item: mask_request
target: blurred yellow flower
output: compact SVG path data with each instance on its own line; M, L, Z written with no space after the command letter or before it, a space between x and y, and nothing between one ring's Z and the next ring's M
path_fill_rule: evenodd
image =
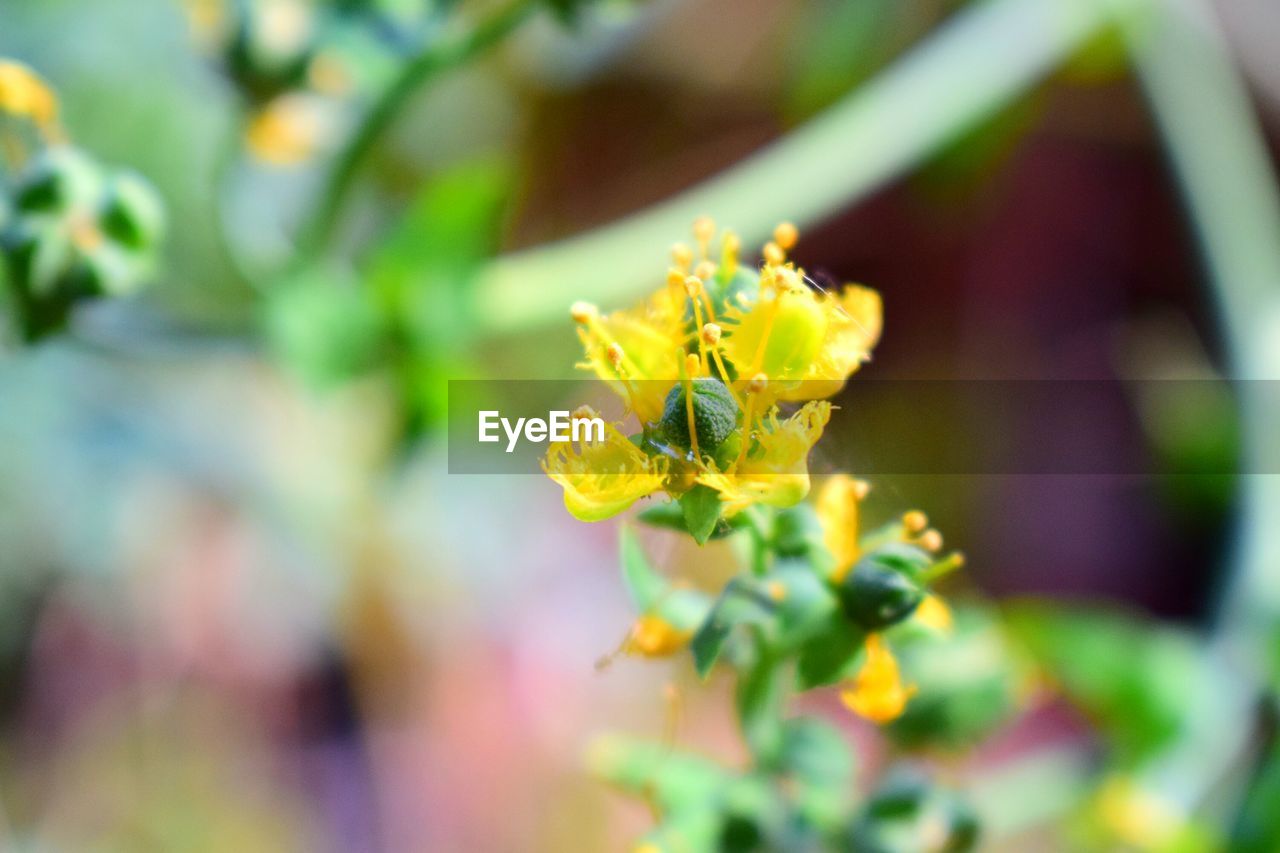
M637 500L661 489L666 476L668 460L664 457L649 457L612 424L607 426L604 440L592 443L583 442L576 446L569 442L557 442L550 447L542 463L543 471L564 489L564 503L570 513L582 521L601 521L622 512Z
M885 724L901 716L909 699L916 691L915 685L904 687L897 662L878 634L869 634L865 642L866 659L858 674L841 690L841 700L851 711L877 724Z
M324 134L325 126L322 106L312 97L296 93L277 97L260 109L252 119L246 131L246 143L249 150L257 159L275 166L291 166L304 162L315 153Z
M60 134L57 124L58 104L56 96L46 82L29 67L16 61L0 59L0 111L16 117L32 121L47 138L57 138Z
M820 490L815 503L815 510L821 526L824 543L835 561L832 574L833 580L840 581L860 556L859 539L859 502L868 492L868 484L845 474L838 474L827 479Z
M1104 827L1117 840L1135 850L1145 851L1166 849L1182 829L1184 821L1175 808L1128 777L1113 775L1104 782L1096 795L1095 808Z
M675 653L687 645L693 634L691 630L680 629L656 614L647 614L638 618L632 627L623 647L623 651L628 654L645 657L664 657Z

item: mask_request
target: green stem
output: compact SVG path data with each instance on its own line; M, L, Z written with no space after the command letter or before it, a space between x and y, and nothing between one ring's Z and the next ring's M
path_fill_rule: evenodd
M298 264L302 265L316 258L333 237L349 194L366 158L386 132L411 96L431 78L480 54L506 37L539 7L533 0L516 0L497 12L462 37L434 42L406 64L399 74L382 92L337 157L311 218L302 229L298 247Z

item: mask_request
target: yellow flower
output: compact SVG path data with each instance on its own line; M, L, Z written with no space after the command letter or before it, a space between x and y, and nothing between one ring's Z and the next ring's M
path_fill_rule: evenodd
M801 383L793 389L782 389L781 400L821 399L832 396L842 390L848 378L868 359L882 331L882 303L879 294L872 289L856 285L849 285L837 294L823 294L818 298L827 315L826 332L818 351Z
M52 90L42 78L25 65L14 61L0 59L0 111L21 118L31 120L46 137L57 137L59 133L57 125L58 101Z
M744 439L744 448L738 459L721 473L712 462L695 480L720 492L726 515L732 515L750 504L761 503L778 507L792 506L805 498L810 488L807 461L810 450L820 437L830 416L831 404L824 402L808 403L786 421L779 421L776 407L763 419L759 430L748 439Z
M1183 820L1173 806L1140 786L1130 778L1122 776L1110 776L1102 786L1095 798L1095 808L1105 828L1119 841L1135 850L1152 850L1165 849L1178 834L1183 825Z
M675 653L687 645L693 634L691 630L677 628L669 622L656 614L647 614L638 618L632 627L622 649L628 654L645 657L664 657Z
M591 370L621 395L642 422L650 423L661 418L666 395L679 376L684 334L670 296L664 291L634 309L603 315L590 303L576 303L571 310L587 358L579 367Z
M613 516L625 510L638 499L661 489L667 473L667 461L664 457L649 458L613 425L607 425L604 440L592 443L582 443L575 447L571 442L558 442L551 445L542 464L544 472L564 489L564 503L570 513L582 521L599 521Z
M276 166L291 166L304 162L314 154L323 135L324 127L322 108L317 100L300 94L291 94L278 97L267 104L254 116L246 131L246 143L251 153L261 161Z
M817 496L815 508L823 533L824 544L835 560L832 578L837 582L841 580L859 557L859 501L867 494L868 484L844 474L840 474L828 478Z
M853 712L878 724L885 724L901 716L909 699L916 691L915 686L903 686L898 664L890 651L877 634L869 634L865 644L866 660L854 679L841 690L841 700Z

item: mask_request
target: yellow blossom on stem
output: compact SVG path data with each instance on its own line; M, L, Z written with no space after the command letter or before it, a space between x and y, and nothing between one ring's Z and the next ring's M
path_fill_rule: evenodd
M858 674L841 690L841 700L851 711L877 724L884 724L895 720L904 712L907 702L916 690L915 686L904 686L897 662L878 634L869 634L865 642L866 659Z
M613 425L607 425L604 440L591 443L558 442L551 445L542 464L544 472L564 489L564 503L570 513L582 521L600 521L622 512L637 500L661 489L667 474L667 460L662 457L649 457L634 444Z
M747 506L758 503L779 507L792 506L805 498L810 487L807 463L809 452L820 437L830 416L831 404L824 402L811 402L785 421L780 421L776 407L761 421L759 430L744 439L744 450L739 459L721 472L712 462L695 480L720 492L726 516L731 516ZM752 447L748 450L745 446L749 441Z

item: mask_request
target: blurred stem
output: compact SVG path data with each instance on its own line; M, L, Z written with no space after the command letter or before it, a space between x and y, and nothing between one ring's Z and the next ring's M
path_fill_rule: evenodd
M415 57L410 59L400 72L381 93L336 158L311 216L301 230L296 263L301 266L315 260L332 240L356 178L367 157L392 124L408 100L430 79L477 56L509 35L539 7L534 0L514 0L460 37L434 41Z
M589 233L498 258L483 271L475 289L478 321L490 332L508 331L558 318L574 299L614 302L626 300L650 285L654 246L664 246L686 234L692 220L703 213L731 221L746 246L761 245L781 218L803 225L820 221L854 204L1023 94L1107 23L1109 11L1102 3L1079 0L991 0L968 6L891 67L773 145L684 193Z
M1210 665L1225 678L1213 713L1196 714L1196 726L1156 769L1161 793L1188 808L1198 806L1240 758L1257 723L1254 698L1267 689L1268 657L1280 620L1280 479L1268 473L1280 407L1269 381L1280 377L1280 350L1273 345L1280 326L1280 205L1275 176L1245 85L1233 63L1212 12L1203 0L1151 0L1140 15L1118 15L1182 189L1189 214L1198 234L1220 315L1240 404L1243 441L1239 538L1216 625Z
M210 211L215 243L218 251L237 284L252 292L259 290L257 277L251 272L238 251L230 232L225 195L236 167L240 160L246 126L245 116L242 108L237 107L229 126L219 143L213 161L210 197Z

